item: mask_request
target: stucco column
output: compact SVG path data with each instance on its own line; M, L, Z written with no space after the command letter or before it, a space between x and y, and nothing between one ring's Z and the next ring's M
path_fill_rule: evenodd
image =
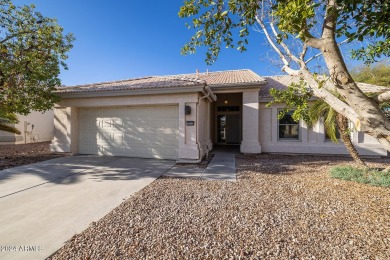
M68 137L70 138L70 152L74 155L78 154L79 150L79 126L78 113L79 109L76 107L71 107L70 110L70 120L69 118L70 124L70 133L68 133Z
M206 127L207 141L207 145L210 152L213 148L213 143L211 137L211 124L215 123L214 122L211 118L211 102L208 102L207 105L207 119L205 121Z
M78 108L72 107L54 107L54 137L51 144L51 150L55 152L70 152L73 154L78 154L78 118L77 116L78 112Z
M242 96L243 100L242 123L242 140L240 149L241 153L261 153L261 146L259 142L259 90L255 89L257 90L243 92Z
M55 107L54 110L54 136L53 140L51 144L51 150L55 152L71 152L71 146L70 148L71 141L70 132L71 124L70 120L71 116L71 108L69 107Z
M196 102L179 102L179 138L178 161L190 161L199 159L199 151L196 138L196 128L198 123L196 119L197 117ZM185 106L191 107L191 114L185 116ZM187 125L187 121L192 121L193 125Z

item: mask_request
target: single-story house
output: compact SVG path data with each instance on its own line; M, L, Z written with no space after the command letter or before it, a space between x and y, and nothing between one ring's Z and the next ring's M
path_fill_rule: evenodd
M10 125L18 129L22 133L19 135L3 131L0 131L0 144L23 144L28 143L41 142L52 141L54 134L54 114L53 110L49 110L44 113L33 111L29 114L25 116L23 115L17 115L19 123Z
M155 76L110 82L57 88L62 99L54 109L55 127L54 139L51 148L57 152L70 152L74 154L89 154L172 159L183 162L195 162L199 160L216 145L239 145L241 153L263 153L348 154L342 143L336 144L328 140L321 121L312 129L307 128L303 121L295 122L287 114L283 120L277 120L278 112L284 105L264 106L270 101L269 88L286 88L294 79L289 76L262 77L250 70L232 70L168 76ZM384 156L388 154L375 139L361 132L354 131L351 136L361 155Z

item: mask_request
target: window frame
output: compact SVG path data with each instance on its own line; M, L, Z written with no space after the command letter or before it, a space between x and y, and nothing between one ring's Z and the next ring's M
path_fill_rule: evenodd
M280 125L280 119L277 118L277 141L286 142L300 142L301 140L301 120L297 120L296 124L281 124L286 126L292 125L294 126L297 125L298 127L298 137L296 138L281 138L280 135L280 129L281 123ZM278 110L277 108L277 115L279 115L282 110L283 112L283 108L279 108ZM288 113L292 113L296 110L290 110L286 112Z

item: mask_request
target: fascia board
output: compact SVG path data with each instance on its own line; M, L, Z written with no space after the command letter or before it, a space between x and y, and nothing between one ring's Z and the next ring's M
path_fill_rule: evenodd
M123 96L144 95L167 94L172 94L200 92L204 89L204 84L199 85L188 87L181 87L161 88L157 89L155 88L135 90L129 90L107 91L100 91L80 92L56 93L62 98L77 98L110 97Z

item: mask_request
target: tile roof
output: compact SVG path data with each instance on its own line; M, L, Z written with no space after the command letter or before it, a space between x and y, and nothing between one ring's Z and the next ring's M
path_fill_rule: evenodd
M151 77L137 78L125 80L98 83L73 86L68 86L58 87L56 93L61 93L102 92L111 91L130 90L153 89L174 87L178 87L197 86L205 83L203 80L189 79L167 77L155 76Z
M266 76L267 84L265 87L261 88L260 93L260 97L270 97L269 90L272 88L279 90L287 89L288 86L292 83L299 83L299 77L294 77L287 75L283 75L279 76Z
M267 76L263 77L267 80L267 85L260 90L260 97L265 98L270 97L269 91L272 87L278 90L288 89L286 88L292 83L299 83L300 79L299 77L287 75L281 75L279 76ZM369 84L357 82L358 87L364 92L367 93L375 93L387 91L390 89L388 87L380 86Z
M195 86L208 83L206 84L210 86L232 85L255 84L264 84L266 80L250 70L234 70L214 72L198 73L161 76L155 76L140 78L109 82L72 86L66 87L66 86L57 88L57 93L93 92L115 91L122 90L134 90L177 87Z
M262 77L255 73L251 70L247 69L242 69L240 70L230 70L224 71L208 72L188 74L184 74L173 76L175 77L180 76L178 77L191 78L197 78L206 81L208 85L212 87L218 85L249 84L253 83L254 84L263 84L267 81Z

